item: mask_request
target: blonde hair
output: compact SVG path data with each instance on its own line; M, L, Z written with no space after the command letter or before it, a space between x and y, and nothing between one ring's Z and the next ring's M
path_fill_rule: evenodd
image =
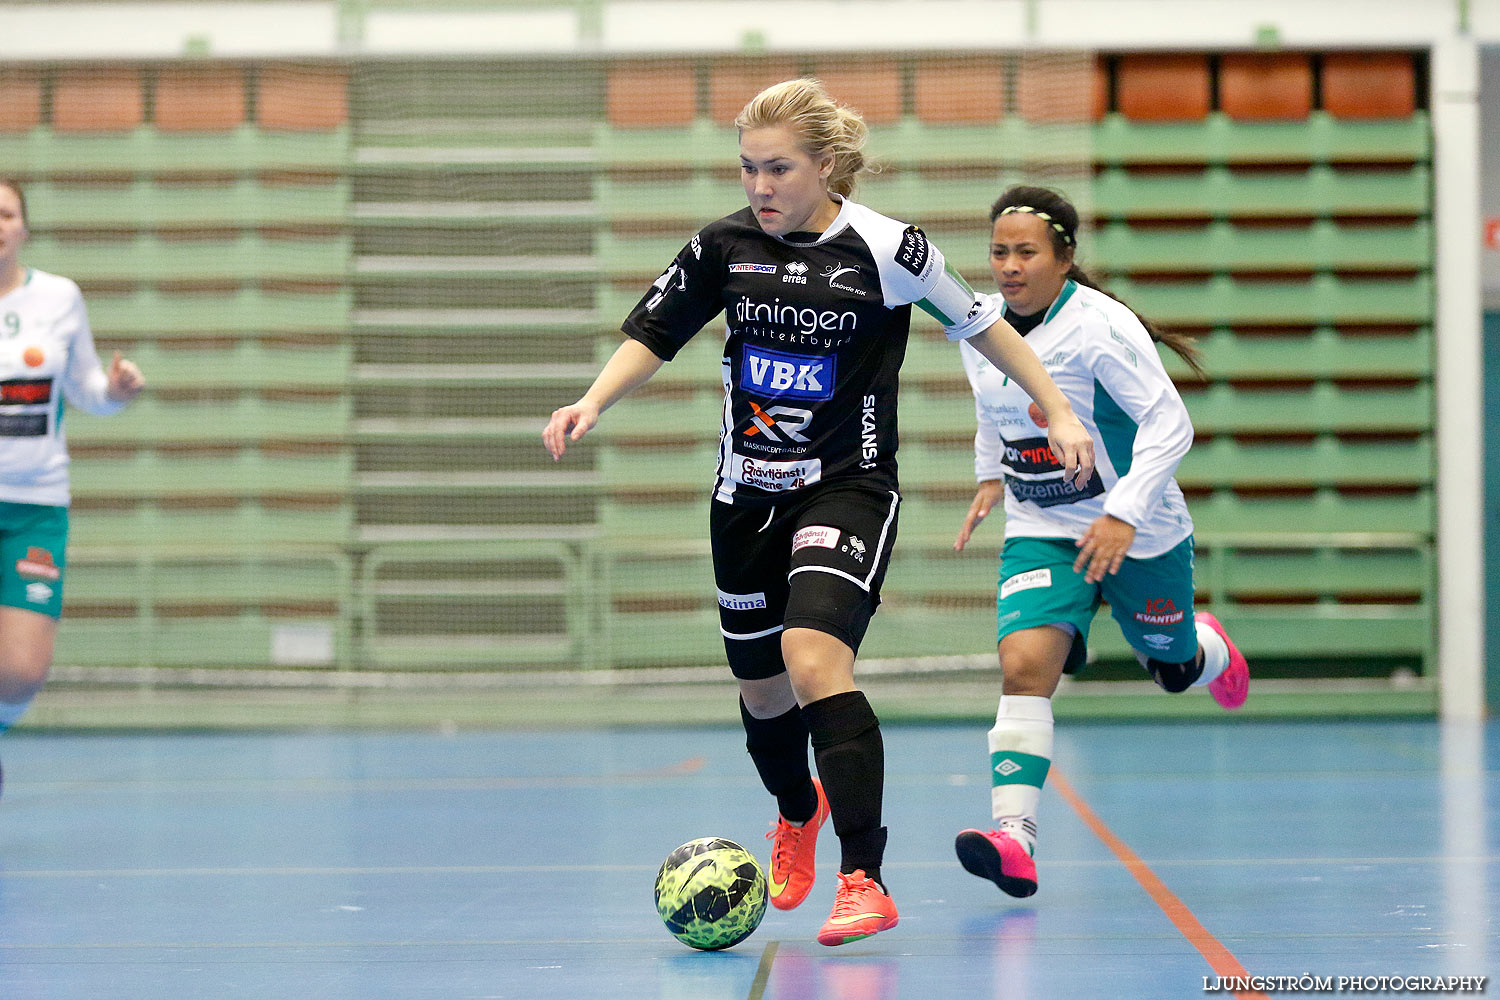
M733 121L739 131L778 126L788 127L797 138L803 151L816 159L831 153L834 158L833 170L828 180L828 190L843 196L852 196L858 175L867 168L862 150L868 136L868 127L858 112L837 103L829 96L820 81L810 78L799 78L781 82L763 90L748 103Z

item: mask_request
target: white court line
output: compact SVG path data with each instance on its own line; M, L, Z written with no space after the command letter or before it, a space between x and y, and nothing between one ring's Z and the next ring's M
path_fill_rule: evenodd
M261 877L377 875L515 874L540 873L631 873L656 870L657 865L589 864L552 864L544 865L264 867L71 869L8 870L0 874L0 882L10 879L205 877ZM1402 866L1418 864L1434 865L1455 862L1490 864L1500 862L1500 855L1469 857L1348 857L1267 858L1263 857L1163 860L1144 859L1152 868L1200 868L1230 865L1267 867L1326 866ZM1115 859L1048 859L1048 869L1086 869L1118 867ZM882 867L907 870L949 869L955 862L946 859L925 861L888 862Z

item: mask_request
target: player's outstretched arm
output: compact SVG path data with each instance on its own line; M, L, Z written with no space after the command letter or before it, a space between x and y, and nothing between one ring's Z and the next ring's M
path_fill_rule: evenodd
M1001 371L1017 382L1042 410L1048 422L1048 439L1054 453L1063 465L1066 477L1080 490L1089 482L1095 462L1093 440L1074 413L1067 399L1048 374L1034 353L1007 322L1000 320L967 341Z
M621 398L648 380L665 363L641 342L627 338L611 357L587 392L577 402L555 410L542 432L543 443L555 461L561 459L569 441L578 441L596 425L601 414Z

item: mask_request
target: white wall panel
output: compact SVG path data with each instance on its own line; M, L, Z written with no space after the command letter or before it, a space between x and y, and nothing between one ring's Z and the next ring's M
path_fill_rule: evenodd
M573 8L550 7L532 11L521 10L456 12L374 11L366 19L359 51L376 55L396 54L407 55L486 54L502 51L509 53L571 53L579 47L579 15Z
M268 56L323 56L335 54L337 46L337 12L335 3L309 2L259 3L160 3L126 4L49 3L0 6L0 38L6 60L66 59L167 58L189 54L232 58Z

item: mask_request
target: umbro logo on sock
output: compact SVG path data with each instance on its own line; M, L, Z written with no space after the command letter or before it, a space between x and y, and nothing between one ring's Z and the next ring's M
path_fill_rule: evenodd
M1000 763L995 766L994 770L1001 775L1007 777L1022 769L1020 764L1009 758L1005 758Z

